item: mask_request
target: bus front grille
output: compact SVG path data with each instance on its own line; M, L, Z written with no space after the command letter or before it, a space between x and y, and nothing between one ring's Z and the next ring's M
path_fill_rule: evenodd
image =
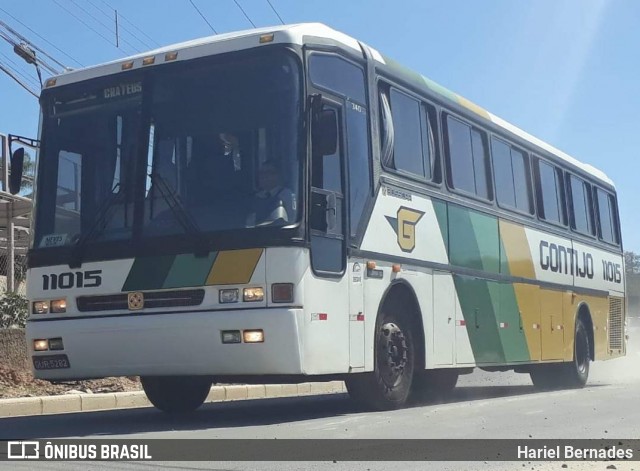
M609 334L609 350L623 350L624 321L623 302L623 298L617 297L609 297L609 326L608 330Z
M196 306L201 304L204 298L204 289L191 289L189 290L176 290L156 292L143 292L144 300L144 308L154 308ZM119 310L128 310L128 293L120 293L109 295L81 296L76 299L78 310L81 312L89 312Z

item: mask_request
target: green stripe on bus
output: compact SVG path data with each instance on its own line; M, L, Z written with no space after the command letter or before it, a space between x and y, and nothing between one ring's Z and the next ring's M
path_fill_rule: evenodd
M207 257L196 257L192 254L181 254L176 257L164 282L162 288L176 288L196 286L203 286L211 269L217 257L218 252L210 252Z
M476 363L480 364L505 362L505 354L499 332L494 304L499 293L498 283L480 279L454 275L454 280L471 346Z
M434 210L439 226L442 237L447 255L448 257L449 251L449 245L448 214L447 203L441 200L433 199L432 202Z
M448 209L449 233L449 251L451 263L458 266L495 273L499 272L499 243L497 218L477 212L455 205L450 204Z
M474 211L468 211L469 218L475 235L479 253L479 259L482 270L492 273L499 273L499 245L498 218Z
M446 98L457 103L458 102L457 98L459 97L455 94L441 85L428 78L424 76L421 76L424 82L430 90L436 93L441 95Z
M128 276L121 291L137 291L163 288L162 287L176 257L175 255L142 257L135 259Z

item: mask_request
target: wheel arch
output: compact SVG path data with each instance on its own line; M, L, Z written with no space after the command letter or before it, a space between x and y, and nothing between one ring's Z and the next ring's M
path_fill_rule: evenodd
M595 358L594 327L590 309L587 302L583 301L577 307L575 320L574 331L578 321L582 321L587 329L589 343L590 357L593 362Z
M418 298L412 285L407 281L403 279L397 279L392 281L383 294L378 309L376 320L376 327L381 318L381 315L387 305L397 302L403 307L399 312L400 315L407 316L408 320L412 323L413 330L417 335L415 340L418 351L417 359L420 361L416 366L420 369L425 369L426 353L426 343L422 312Z

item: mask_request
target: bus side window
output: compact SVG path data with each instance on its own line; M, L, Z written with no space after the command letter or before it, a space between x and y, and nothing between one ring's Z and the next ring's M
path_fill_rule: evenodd
M448 182L450 187L478 197L487 200L493 199L491 182L489 172L488 150L486 133L448 114L445 121L446 125L447 144Z
M423 180L439 182L435 174L437 157L434 132L435 108L385 83L380 83L380 97L382 162L385 167Z
M591 196L590 185L583 180L573 175L569 175L567 188L570 198L570 223L572 229L583 234L594 235L593 215L591 210L593 206Z
M564 201L564 189L562 179L562 174L560 169L542 160L537 159L536 171L536 191L537 195L539 216L545 221L560 225L566 225L566 213Z
M607 192L599 188L596 188L596 203L598 219L598 237L605 242L612 244L619 244L620 239L619 234L617 220L617 208L614 196Z

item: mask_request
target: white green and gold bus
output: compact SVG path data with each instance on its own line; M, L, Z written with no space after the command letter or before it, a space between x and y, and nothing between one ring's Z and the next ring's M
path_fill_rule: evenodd
M587 380L590 362L625 355L625 281L615 187L605 173L574 159L350 37L320 24L299 24L212 36L50 78L41 95L41 146L38 157L32 246L29 253L28 294L31 312L26 332L36 378L56 380L139 374L150 401L164 412L189 411L202 404L213 382L256 383L345 380L351 396L376 409L401 407L410 397L445 393L455 386L458 376L476 369L527 372L540 388L582 387Z

